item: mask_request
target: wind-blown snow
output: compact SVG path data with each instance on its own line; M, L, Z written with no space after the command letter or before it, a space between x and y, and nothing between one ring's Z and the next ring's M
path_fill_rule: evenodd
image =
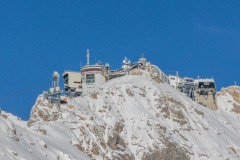
M26 122L20 121L15 117L4 112L3 115L8 115L8 119L0 115L1 133L0 142L5 145L0 145L0 159L83 159L91 158L96 159L197 159L217 159L240 159L240 130L239 115L236 106L240 106L228 92L219 94L217 98L218 110L214 111L196 103L167 84L163 83L159 84L143 76L126 76L112 80L106 83L100 88L85 96L71 99L67 105L50 105L39 96L35 105L32 110L30 119L27 126Z

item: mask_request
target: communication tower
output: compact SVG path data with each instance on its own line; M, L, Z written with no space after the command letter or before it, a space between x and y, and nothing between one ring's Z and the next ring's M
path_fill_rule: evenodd
M122 69L125 71L125 74L129 74L128 73L130 67L131 61L129 59L128 60L126 56L123 61Z
M49 89L49 91L44 92L44 97L45 97L50 101L48 102L55 103L60 102L60 94L62 93L61 89L59 85L59 81L60 77L58 72L55 71L52 76L52 85Z

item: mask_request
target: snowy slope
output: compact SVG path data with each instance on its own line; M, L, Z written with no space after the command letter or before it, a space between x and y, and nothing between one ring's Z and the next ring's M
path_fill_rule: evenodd
M55 159L62 160L69 160L90 159L86 155L68 143L70 135L65 133L63 128L61 133L59 128L49 127L48 130L52 132L51 134L44 135L42 130L32 130L28 127L26 121L22 121L17 117L3 111L0 116L0 160L41 160L46 159L51 160ZM51 124L48 125L51 126Z
M239 102L237 102L236 93L232 93L228 90L220 92L217 98L218 110L216 111L211 110L192 101L184 95L167 84L163 83L159 84L143 76L126 76L109 81L100 88L84 97L71 99L67 105L52 105L43 100L41 94L38 98L32 110L30 119L27 127L25 122L18 120L12 116L7 119L0 116L1 130L4 136L0 138L1 145L0 152L0 159L7 157L15 159L19 159L23 158L28 159L69 159L83 159L87 157L95 159L142 159L146 160L163 159L207 159L211 160L216 159L240 159L240 129L238 108ZM11 128L16 128L16 135L13 130L9 135L7 127ZM14 137L20 138L17 142ZM239 87L231 89L235 90ZM43 147L47 144L47 148ZM13 153L16 152L17 156Z

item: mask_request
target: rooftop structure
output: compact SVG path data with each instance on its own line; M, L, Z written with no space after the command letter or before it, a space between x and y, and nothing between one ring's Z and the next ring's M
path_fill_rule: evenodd
M50 89L44 92L44 97L47 98L50 103L53 103L60 102L60 95L62 92L62 91L59 85L59 80L60 76L59 76L58 72L55 71L52 76L52 86L49 88Z
M88 93L94 89L101 86L104 83L110 78L107 77L109 77L106 69L105 66L97 64L95 65L91 65L85 66L81 68L82 82L82 89L83 95L84 95Z
M179 86L181 86L181 79L178 75L178 72L177 75L171 75L167 76L169 77L169 84L176 89L178 89Z
M216 93L216 88L215 81L212 79L198 79L194 81L194 85L195 87L193 95L194 96L193 99L198 102L214 110L217 109L216 102L216 97L215 99Z
M117 78L126 75L143 75L143 74L159 83L161 82L169 84L176 89L182 92L187 96L200 103L212 109L216 108L215 96L216 94L216 88L215 83L213 79L196 79L196 80L187 77L181 78L178 75L178 71L176 75L171 75L167 76L159 67L150 63L147 59L142 56L137 62L133 63L127 58L125 57L121 68L117 70L111 70L109 64L107 63L104 65L100 63L97 63L93 65L90 64L90 54L89 49L87 49L86 56L86 65L82 67L80 71L76 72L72 71L65 71L62 75L64 79L64 89L67 96L70 97L85 95L97 88L98 88L104 83L114 78ZM59 84L59 74L56 72L54 72L53 77L52 86L49 90L45 92L44 96L52 102L58 102L61 91Z
M182 92L186 94L188 97L193 98L194 84L194 79L192 78L185 77L183 78L182 78L181 82L181 86Z
M215 81L212 79L195 79L186 77L182 78L179 77L177 71L177 75L169 75L170 85L176 89L182 92L187 96L193 100L212 109L216 109L216 99L215 101L216 90Z
M80 96L82 93L82 77L81 72L67 71L65 71L62 76L64 80L64 89L66 93L69 97Z
M129 59L125 57L123 61L123 64L121 68L117 70L110 70L110 65L107 63L103 65L99 63L92 65L90 63L90 53L89 49L87 49L86 56L86 65L82 67L80 71L79 72L69 71L65 71L62 76L63 76L64 80L64 89L66 93L67 96L71 97L84 95L90 92L94 89L99 87L104 83L111 79L120 77L126 75L140 75L144 73L142 72L147 72L151 78L158 82L164 82L169 83L169 80L167 75L160 69L155 65L153 65L149 62L148 62L146 58L143 57L139 59L140 60L132 64Z

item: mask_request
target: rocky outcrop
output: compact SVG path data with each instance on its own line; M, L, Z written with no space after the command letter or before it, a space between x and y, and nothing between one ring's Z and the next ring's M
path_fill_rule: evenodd
M236 113L239 114L240 114L240 87L236 86L231 86L227 88L222 88L220 92L219 91L218 96L230 96L231 100L229 98L228 102L233 104L231 106L231 111Z
M177 147L177 145L172 143L168 143L166 147L162 150L155 150L148 152L144 153L142 160L188 160L191 158L188 155L187 151Z
M220 92L217 94L220 95L228 94L232 96L233 100L239 103L240 103L240 87L236 86L231 86L227 88L222 88Z
M47 122L51 121L55 121L59 119L61 115L61 113L59 111L60 104L49 104L48 101L44 100L42 96L43 95L40 95L37 100L31 111L30 118L28 122L28 126L31 126L34 122L43 121Z
M40 95L31 112L30 120L28 122L28 126L33 130L45 137L51 136L52 130L62 131L71 140L67 141L76 149L84 153L92 159L98 159L135 160L139 159L146 160L177 160L200 159L204 157L210 159L219 159L224 157L226 159L233 159L240 156L240 148L235 146L240 140L234 141L231 137L238 137L236 131L240 126L234 122L238 120L235 115L231 119L235 126L230 126L227 117L228 113L220 107L218 111L211 110L194 102L167 84L159 83L141 76L127 76L117 79L111 80L100 88L83 97L74 98L69 100L67 104L57 105L49 104ZM239 110L238 102L233 101L232 110L237 113ZM224 153L226 151L231 152L231 154ZM224 130L228 127L228 133ZM229 143L225 145L226 140Z

